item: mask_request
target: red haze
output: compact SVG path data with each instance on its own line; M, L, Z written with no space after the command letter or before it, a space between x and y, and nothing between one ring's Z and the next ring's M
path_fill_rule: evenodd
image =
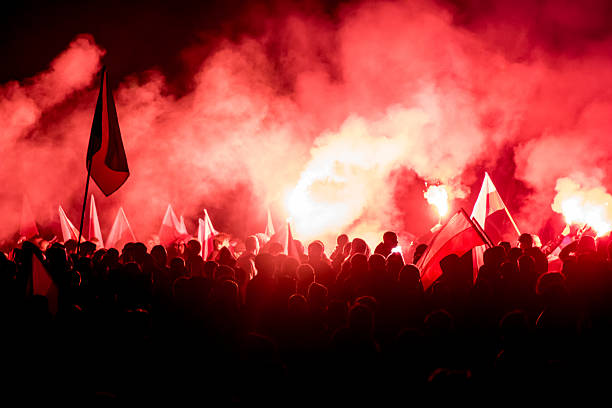
M426 2L369 2L341 7L334 18L299 12L286 12L265 19L263 33L220 42L213 52L198 59L196 46L188 50L189 61L204 61L188 67L190 91L174 95L165 76L155 69L128 78L112 78L113 66L108 67L131 174L125 185L108 199L98 198L103 234L107 234L117 209L121 204L138 238L142 240L157 232L168 203L187 218L189 231L195 235L195 221L206 206L218 228L243 235L264 230L266 210L270 205L277 223L292 214L298 240L320 235L329 240L339 231L376 237L391 227L405 233L421 234L438 220L433 211L423 218L411 214L424 203L409 201L405 186L435 180L450 186L459 205L471 210L474 185L479 183L484 169L513 176L506 180L493 180L503 194L504 186L517 182L525 187L522 196L504 197L522 231L538 232L550 216L558 178L574 177L607 187L612 151L608 136L612 126L611 37L600 15L608 10L603 2L592 2L598 13L574 6L564 9L549 2L536 6L524 0L525 10L500 1L480 10L467 0L461 10ZM43 73L19 83L6 83L0 87L0 121L2 141L0 235L7 237L17 232L21 194L27 192L40 225L55 219L57 204L64 206L76 223L85 179L85 154L96 94L95 78L103 52L90 37L78 37ZM335 211L318 230L306 231L307 222L285 207L287 196L301 181L313 199L332 205ZM567 53L556 41L568 39Z

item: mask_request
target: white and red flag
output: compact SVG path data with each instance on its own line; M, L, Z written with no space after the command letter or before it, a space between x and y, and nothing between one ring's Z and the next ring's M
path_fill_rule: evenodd
M486 220L488 216L498 211L505 210L508 217L512 223L517 235L521 235L515 223L495 186L487 172L485 172L483 183L471 215L471 218L476 220L482 228L486 228Z
M181 223L175 214L171 205L169 203L161 225L159 232L159 236L160 242L163 246L167 246L171 244L175 241L186 236L186 227L183 233L184 222L182 226Z
M106 240L106 248L115 248L119 250L128 242L136 242L136 238L130 226L124 211L122 207L120 207L117 214L112 226L109 234Z
M88 237L89 241L96 243L98 248L104 248L104 244L100 226L99 221L98 215L93 194L91 196L90 206L89 219Z
M79 236L79 232L68 218L60 204L59 209L59 214L61 230L62 230L63 240L65 242L72 239L78 241Z
M205 219L213 235L217 235L219 232L216 230L215 229L213 225L210 217L206 209L204 209Z
M185 224L184 218L181 214L179 221L179 232L184 235L189 235Z
M425 291L443 274L439 263L446 256L452 254L462 256L473 248L482 245L488 245L486 238L473 222L469 219L465 211L460 210L451 217L436 233L431 239L425 252L419 260L416 265L421 272L421 280Z
M267 222L264 234L269 238L271 238L275 233L275 231L271 216L270 210L268 208L267 213Z
M487 231L487 218L497 212L504 211L512 224L513 230L516 234L516 239L521 234L510 213L487 172L485 174L480 192L476 201L470 218L474 220L481 226L483 230ZM478 270L483 264L483 255L485 250L485 246L480 246L473 249L474 282L476 279Z
M214 228L211 221L206 209L204 209L204 219L200 218L198 220L198 240L201 244L202 248L201 255L204 260L207 260L209 255L213 252L214 247L214 243L213 241L214 237L218 232Z
M301 261L297 248L295 244L291 230L290 223L291 222L287 221L286 233L284 249L284 253L289 257L293 257L299 261Z

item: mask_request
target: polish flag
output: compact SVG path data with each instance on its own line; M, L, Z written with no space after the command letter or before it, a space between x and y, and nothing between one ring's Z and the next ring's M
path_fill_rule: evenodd
M286 238L285 239L284 252L288 257L292 257L300 261L300 257L294 241L293 238L290 226L290 222L287 222Z
M113 224L110 232L106 240L106 248L115 248L119 250L128 242L136 242L136 238L130 226L124 211L122 207L120 207L117 214ZM120 244L121 248L118 247Z
M482 245L489 245L487 240L468 217L464 210L460 210L447 221L436 233L432 238L429 243L426 251L419 260L416 265L421 272L421 280L425 291L443 274L439 263L446 255L454 254L461 256L473 248Z
M185 224L184 218L181 214L179 221L179 232L184 235L189 235Z
M205 219L213 235L217 235L218 233L218 231L214 228L209 215L206 209L204 209Z
M169 245L186 234L186 229L183 235L181 224L179 220L176 216L170 204L168 204L167 210L163 219L162 224L159 231L159 235L160 243L165 246Z
M92 193L90 204L89 222L88 235L88 239L92 242L96 243L98 248L104 248L104 244L98 217L95 201L93 194Z
M485 172L483 183L479 194L474 206L471 216L471 218L476 220L484 229L486 219L488 216L498 211L504 210L508 211L504 203L496 188L487 172ZM508 215L514 225L515 225L509 213Z
M483 230L486 230L486 221L489 216L499 211L505 211L513 226L518 238L520 232L496 188L487 172L486 171L480 192L476 201L470 218L474 220L481 226ZM485 250L485 246L480 246L473 249L474 280L475 282L479 268L483 265L483 255Z
M59 214L61 229L62 229L63 241L65 242L71 239L78 241L79 236L79 232L68 218L60 204L59 209Z
M271 238L275 233L275 231L271 216L270 210L268 208L267 215L267 223L264 234L269 238Z
M198 240L201 244L201 250L200 254L205 261L208 260L209 255L213 252L214 246L213 240L215 233L214 229L212 228L212 224L208 216L208 214L205 210L205 219L199 218L198 221Z

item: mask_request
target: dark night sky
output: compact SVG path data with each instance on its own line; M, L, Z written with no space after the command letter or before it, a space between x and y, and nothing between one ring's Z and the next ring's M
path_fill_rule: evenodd
M29 77L46 68L51 60L60 53L77 34L88 33L93 35L97 44L108 50L104 62L113 67L115 74L119 77L153 68L161 69L173 81L180 81L185 67L181 62L181 52L195 46L202 50L213 46L218 38L236 39L243 35L255 35L263 30L270 16L277 16L296 11L303 13L325 16L333 20L353 2L340 0L326 1L290 1L270 0L253 2L244 0L206 1L129 1L109 0L52 2L37 0L26 0L4 4L0 19L0 52L3 62L0 66L0 83ZM526 31L530 46L543 46L549 50L580 55L589 43L608 36L611 31L612 3L598 0L576 2L568 0L553 1L531 0L504 1L470 0L436 0L453 14L454 22L476 32L493 24L502 24ZM503 39L497 40L516 58L523 58L526 50L517 48L510 34L505 45Z
M333 16L341 2L337 1L321 3L309 1L305 2L277 1L250 2L243 0L225 0L221 2L171 1L129 1L109 0L48 2L27 0L11 3L0 15L1 36L4 40L0 44L0 54L5 63L0 64L0 83L30 77L45 69L53 58L59 54L76 35L86 33L93 35L96 42L107 51L103 62L112 67L116 78L154 68L161 69L171 80L179 81L186 68L181 62L181 53L192 47L198 47L198 51L206 50L215 45L219 38L236 39L244 35L257 35L264 27L266 16L280 15L291 10Z

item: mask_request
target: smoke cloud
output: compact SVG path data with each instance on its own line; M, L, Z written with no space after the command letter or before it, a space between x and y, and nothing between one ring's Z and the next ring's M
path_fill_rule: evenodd
M216 228L242 236L264 230L266 209L271 208L277 226L291 216L296 238L306 241L323 237L329 246L340 231L363 237L374 245L385 230L395 229L404 237L421 234L438 221L434 211L415 216L427 206L421 192L416 196L409 191L423 189L426 181L449 185L453 207L471 209L485 168L501 192L520 189L520 194L503 197L522 231L538 233L551 218L557 180L580 173L607 190L612 151L607 133L612 127L612 77L610 73L612 37L601 16L610 12L604 2L591 2L590 8L554 6L559 2L494 3L482 9L467 1L461 9L434 2L374 2L343 5L331 16L294 10L266 17L264 33L219 42L213 52L197 58L197 46L188 51L189 91L175 94L162 73L153 69L127 78L113 78L113 67L108 67L131 176L120 190L107 199L92 185L99 209L103 233L108 231L118 207L122 205L138 239L146 241L158 231L167 203L186 218L188 230L194 234L197 219L207 207ZM85 155L97 91L96 77L104 52L91 37L79 36L50 65L48 70L32 78L0 85L0 185L0 236L11 237L17 232L22 196L27 193L39 224L55 228L58 204L77 225L85 180Z

